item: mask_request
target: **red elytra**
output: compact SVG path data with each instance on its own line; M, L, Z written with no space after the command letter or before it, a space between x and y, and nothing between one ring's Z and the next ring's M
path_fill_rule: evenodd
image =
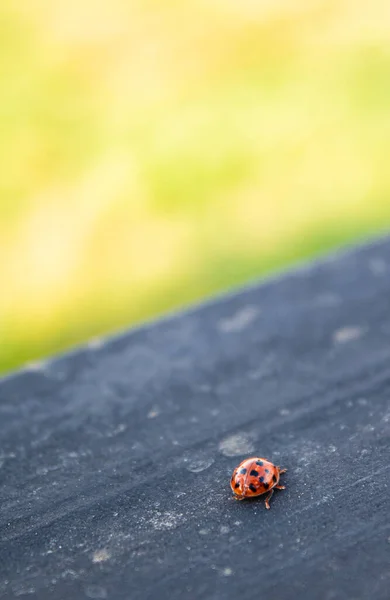
M268 492L265 502L266 509L270 509L269 502L275 489L285 489L285 486L279 485L280 474L285 473L288 469L283 469L264 458L252 457L244 460L236 467L233 473L230 484L236 500L241 500L248 498L259 496Z

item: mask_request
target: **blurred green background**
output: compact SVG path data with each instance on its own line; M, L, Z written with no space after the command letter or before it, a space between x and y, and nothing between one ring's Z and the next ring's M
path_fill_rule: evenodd
M0 371L8 369L235 286L274 269L385 230L390 222L390 1L386 0L238 0L156 1L96 0L11 0L0 5L0 288Z

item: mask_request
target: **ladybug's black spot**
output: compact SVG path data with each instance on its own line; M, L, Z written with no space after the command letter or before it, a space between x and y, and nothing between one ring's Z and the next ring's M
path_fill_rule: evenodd
M250 484L249 487L250 490L255 493L257 491L256 487L252 484Z
M263 461L257 460L256 463L257 465L262 466L263 466L264 462L263 464Z
M238 482L236 482L235 484L235 488L236 490L239 486L240 488L240 483Z
M269 473L269 469L265 469L265 472L268 473Z
M240 470L240 474L245 475L247 473L247 469L245 468L241 468Z
M265 489L268 489L269 487L269 483L265 482L264 481L263 485Z
M264 482L264 478L262 475L260 478L259 476L259 480L262 484Z
M272 481L276 483L277 481L277 477L276 479L275 473L272 478L274 480Z
M256 477L258 476L258 472L255 470L251 470L250 475L251 476Z

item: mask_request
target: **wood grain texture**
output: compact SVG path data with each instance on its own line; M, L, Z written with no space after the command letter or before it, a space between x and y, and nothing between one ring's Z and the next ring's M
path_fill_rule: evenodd
M319 262L174 317L146 326L0 381L0 597L61 600L91 598L124 600L265 598L313 600L389 599L390 593L390 240L383 240ZM268 512L261 500L233 502L228 482L234 467L249 455L264 456L289 470L283 477L287 490L275 492Z

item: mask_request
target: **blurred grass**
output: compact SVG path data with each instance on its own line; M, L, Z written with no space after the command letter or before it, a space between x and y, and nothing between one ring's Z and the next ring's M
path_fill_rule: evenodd
M81 0L16 0L0 5L0 165L0 370L4 371L85 340L178 307L308 257L386 229L390 223L390 37L390 5L388 1L252 0L164 1Z

